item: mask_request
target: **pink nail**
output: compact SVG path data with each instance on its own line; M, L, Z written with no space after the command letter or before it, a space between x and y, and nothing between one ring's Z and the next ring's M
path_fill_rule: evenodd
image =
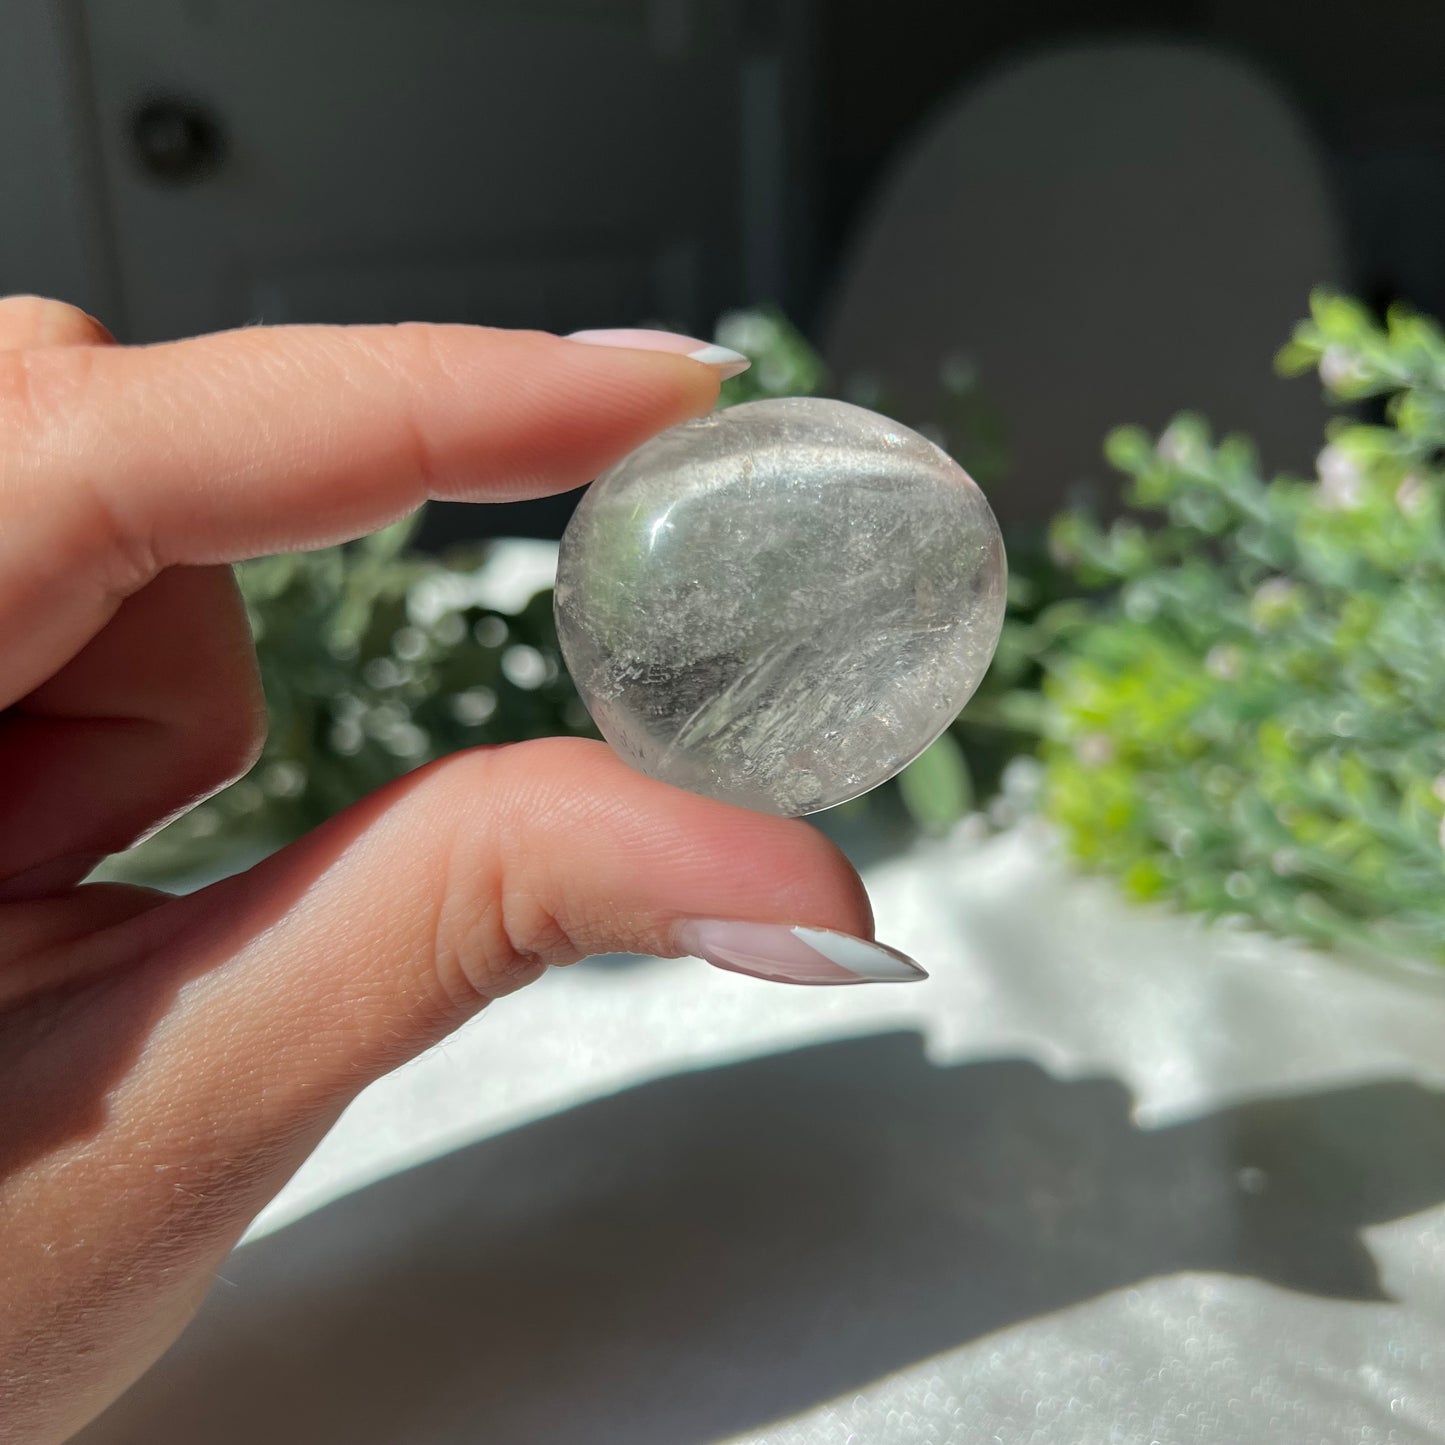
M838 985L871 982L910 982L928 978L927 972L906 955L877 943L832 930L724 920L686 921L673 931L679 947L719 968L779 982L803 985Z
M584 344L638 350L659 351L685 355L690 359L715 368L724 380L745 372L752 363L742 353L707 342L665 331L642 329L605 329L580 331L572 334L565 339Z

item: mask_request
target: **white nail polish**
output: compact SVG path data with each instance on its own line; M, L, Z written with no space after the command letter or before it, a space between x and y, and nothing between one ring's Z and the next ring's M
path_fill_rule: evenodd
M679 947L721 969L786 983L819 986L880 982L913 982L927 978L926 971L905 955L886 946L836 931L806 927L721 920L700 920L683 923L674 931Z
M796 937L837 964L867 981L916 981L927 976L926 971L905 955L881 945L838 932L798 927L791 930Z
M723 380L727 380L748 370L751 365L750 360L740 352L714 344L710 344L685 354L688 358L717 369Z
M726 380L747 370L752 363L745 355L732 349L670 332L636 328L615 328L574 332L564 339L583 344L635 350L645 350L675 353L716 369L722 379Z

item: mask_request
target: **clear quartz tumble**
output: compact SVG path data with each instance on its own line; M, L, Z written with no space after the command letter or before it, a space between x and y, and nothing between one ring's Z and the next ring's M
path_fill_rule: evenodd
M997 646L1005 609L1006 563L999 529L985 497L966 472L932 442L882 416L839 401L792 397L745 403L671 429L624 458L589 488L562 538L555 598L560 643L571 674L598 728L618 754L641 772L697 793L772 814L795 816L826 809L866 792L898 773L944 730L975 691Z

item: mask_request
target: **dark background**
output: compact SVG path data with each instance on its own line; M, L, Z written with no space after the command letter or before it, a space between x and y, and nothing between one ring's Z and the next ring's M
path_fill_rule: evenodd
M1098 485L1098 438L1118 420L1159 426L1185 405L1257 435L1271 466L1308 467L1324 416L1313 401L1273 394L1267 362L1318 281L1345 287L1378 306L1397 300L1445 314L1445 8L1431 0L1257 4L1257 0L1020 0L1003 6L846 0L8 0L0 19L0 290L54 293L93 310L124 340L145 341L260 321L455 320L558 329L660 322L704 337L730 308L776 304L840 365L890 365L839 340L836 309L852 257L921 139L1012 67L1081 47L1163 42L1236 64L1291 117L1332 220L1319 267L1305 261L1278 296L1240 290L1243 323L1224 317L1207 337L1190 315L1171 316L1167 253L1138 300L1121 293L1116 306L1156 312L1153 329L1108 326L1108 296L1082 321L1042 309L1043 282L1063 251L1039 251L1036 289L1016 279L1019 345L996 354L964 286L956 299L958 340L1012 424L1021 475L992 495L1006 526L1041 521L1081 482ZM1182 303L1213 285L1222 299L1255 254L1296 245L1271 222L1229 221L1231 158L1223 148L1199 215L1219 191L1219 274L1181 252L1175 284ZM489 509L438 509L427 536L559 534L572 498ZM1108 256L1107 187L1090 181L1055 224L1078 227ZM1162 142L1129 175L1155 168L1169 207L1186 195ZM894 414L915 425L932 418L903 377ZM1063 343L1086 323L1105 364ZM1118 218L1120 249L1139 237L1139 213ZM1168 226L1142 245L1150 256L1170 251ZM1021 171L1019 206L1044 182ZM1181 241L1198 234L1198 216L1179 217ZM1194 363L1168 372L1173 342ZM1082 269L1069 294L1085 295L1093 272ZM920 337L920 366L940 363ZM1029 440L1058 435L1051 452Z
M824 271L895 151L959 84L1027 48L1092 38L1143 34L1205 43L1253 61L1302 112L1318 146L1346 225L1351 288L1374 305L1403 300L1439 316L1445 309L1445 7L1428 0L1316 0L1308 5L1252 0L1019 0L1005 5L959 5L900 0L882 6L863 0L834 0L821 18L824 123L821 144L826 246Z

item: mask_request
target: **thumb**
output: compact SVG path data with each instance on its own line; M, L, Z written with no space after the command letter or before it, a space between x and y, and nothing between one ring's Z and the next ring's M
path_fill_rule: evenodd
M97 935L112 964L97 980L50 1005L54 1017L27 1024L9 1084L47 1107L19 1137L24 1157L9 1158L33 1231L21 1227L6 1243L20 1277L54 1285L48 1261L56 1237L83 1239L85 1260L109 1261L131 1284L113 1293L97 1288L95 1266L76 1282L89 1301L60 1340L69 1360L87 1361L76 1401L104 1400L172 1339L224 1253L350 1100L370 1080L437 1041L475 1011L553 966L596 952L703 953L720 966L813 984L922 977L904 957L869 942L871 918L860 880L836 848L809 826L696 797L634 773L599 742L547 740L453 756L402 779L246 874L154 908ZM0 1307L0 1358L4 1355L6 1309ZM20 1298L14 1318L33 1318Z
M258 868L181 903L195 915L175 942L191 978L171 1025L195 1097L211 1118L233 1112L261 1073L255 1104L263 1130L294 1121L307 1100L345 1099L363 1081L435 1041L480 1007L536 978L545 969L597 953L700 954L723 967L797 983L846 983L923 977L921 969L875 943L863 884L837 849L812 827L697 797L637 774L599 742L552 739L456 755L403 779Z

